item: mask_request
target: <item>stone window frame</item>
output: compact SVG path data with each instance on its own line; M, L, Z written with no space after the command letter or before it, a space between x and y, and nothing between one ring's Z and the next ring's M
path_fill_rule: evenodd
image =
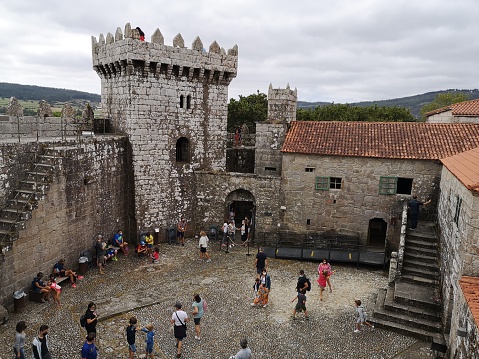
M316 175L315 184L315 189L318 190L326 191L333 190L341 190L342 188L342 177L317 176Z
M315 168L313 167L306 167L305 170L305 172L309 172L310 173L314 172Z

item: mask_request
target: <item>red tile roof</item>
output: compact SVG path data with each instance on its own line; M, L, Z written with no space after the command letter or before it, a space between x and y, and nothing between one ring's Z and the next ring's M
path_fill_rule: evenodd
M479 116L479 99L473 99L475 100L466 101L454 104L438 109L428 112L424 115L428 116L452 110L452 116L468 116L472 117Z
M479 277L473 277L463 276L459 282L462 289L463 294L476 323L476 326L479 326Z
M341 156L410 159L426 159L431 160L444 158L479 147L479 124L453 124L421 123L365 122L293 121L282 148L283 153L294 153Z
M475 192L479 192L479 147L471 150L448 157L441 160L445 167L455 176L470 190Z

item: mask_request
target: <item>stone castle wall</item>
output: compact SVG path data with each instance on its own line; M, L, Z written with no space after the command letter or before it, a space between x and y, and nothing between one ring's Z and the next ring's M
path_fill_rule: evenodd
M112 119L113 126L128 135L131 146L135 188L135 214L138 228L148 229L175 225L181 216L192 221L196 209L193 170L225 170L228 85L237 74L237 46L227 52L214 41L206 53L200 38L195 39L190 50L185 47L181 35L176 36L171 47L164 44L164 40L159 30L155 31L150 42L139 41L127 23L124 36L119 28L114 37L110 33L104 41L102 34L98 43L93 37L93 66L101 78L102 88L102 108L106 116ZM183 140L186 157L178 160L178 142Z
M127 236L136 230L130 221L133 211L130 207L134 200L128 197L132 191L128 186L130 176L126 148L126 137L116 136L99 140L89 139L80 146L73 144L61 150L63 157L49 190L39 202L39 207L32 212L32 218L26 221L26 228L19 231L19 238L14 242L10 251L6 252L0 273L0 302L7 307L13 303L12 295L14 291L23 289L27 292L34 276L40 271L46 274L51 273L53 264L64 257L69 268L77 268L79 255L82 251L92 248L96 237L100 232L107 237L113 236L118 228L124 229ZM33 143L24 145L3 144L0 161L2 174L2 188L7 183L14 183L16 179L10 176L12 168L8 169L9 155L15 151L33 153L39 151L38 144ZM17 168L20 172L29 168L22 166Z
M440 174L441 164L431 161L385 159L333 156L304 155L283 153L282 189L285 200L285 225L291 230L301 233L310 231L319 232L334 230L340 233L359 235L363 243L367 243L369 221L374 218L382 218L388 225L388 240L393 240L390 225L392 217L399 218L402 210L402 204L412 195L385 195L379 194L379 182L381 176L393 176L413 179L412 193L423 199L432 196L433 200L437 194L437 184ZM315 190L316 176L334 177L342 178L342 186L340 190ZM434 203L422 210L424 216L429 211L434 211ZM309 218L310 224L306 224Z

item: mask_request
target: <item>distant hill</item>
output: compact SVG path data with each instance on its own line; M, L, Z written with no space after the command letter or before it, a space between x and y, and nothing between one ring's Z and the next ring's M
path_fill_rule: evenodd
M468 93L471 100L479 98L479 89L467 90L450 89L440 91L430 92L423 94L417 95L394 99L385 100L350 103L350 105L364 107L376 105L382 107L403 107L408 108L413 115L418 119L420 116L420 109L426 104L433 101L435 96L442 93L455 92L459 92ZM310 102L298 101L298 108L314 108L318 106L323 106L331 104L327 102Z
M29 85L24 85L0 82L0 98L7 98L14 97L19 100L28 101L26 100L39 101L44 100L51 104L58 102L64 103L67 102L84 102L97 103L101 102L101 95L72 90L44 87Z

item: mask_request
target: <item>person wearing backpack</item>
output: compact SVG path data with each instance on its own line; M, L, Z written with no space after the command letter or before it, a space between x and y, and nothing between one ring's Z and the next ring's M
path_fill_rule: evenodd
M298 279L296 288L298 296L300 293L301 289L304 289L306 293L306 291L310 291L311 289L311 285L310 281L305 275L305 274L304 270L300 270L299 275L300 275Z
M200 322L204 314L204 299L202 299L198 293L194 294L194 301L192 305L193 310L191 314L193 318L195 326L195 333L196 331L195 339L200 340L201 331Z

